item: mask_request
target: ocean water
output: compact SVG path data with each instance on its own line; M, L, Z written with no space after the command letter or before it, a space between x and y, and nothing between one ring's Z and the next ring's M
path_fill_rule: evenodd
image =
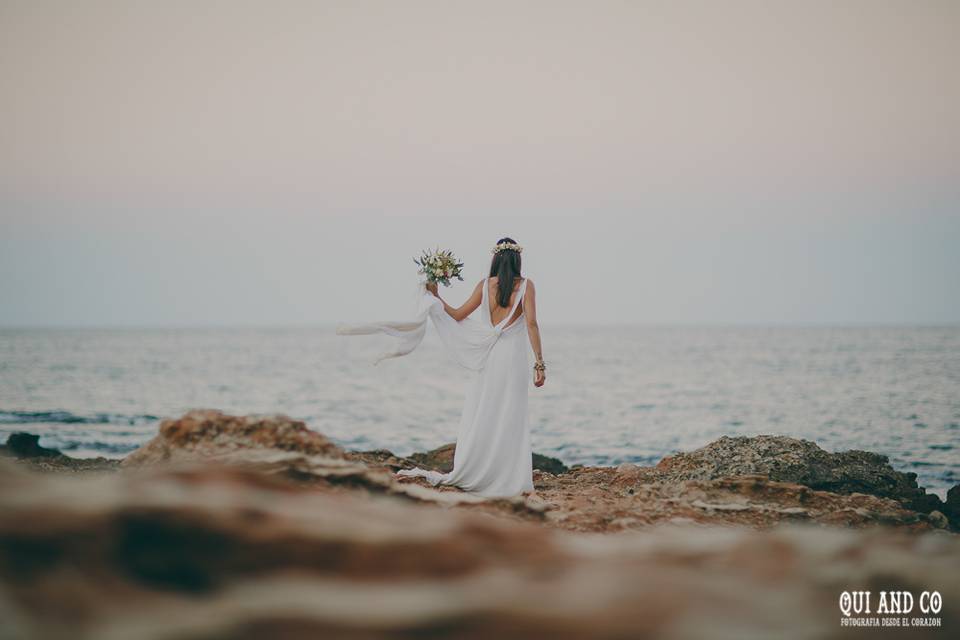
M895 468L918 473L921 484L941 495L960 480L960 328L785 328L543 327L542 332L549 377L545 388L530 390L530 422L534 450L574 463L613 465L626 461L653 464L666 454L697 448L722 435L782 434L811 439L827 450L862 449L887 454ZM234 413L286 413L350 449L388 448L401 456L454 441L466 378L432 333L415 353L374 366L370 362L389 340L382 336L338 336L330 327L295 329L150 329L0 330L0 438L20 429L41 434L41 443L74 456L122 456L154 436L160 418L178 415L191 408L215 408Z

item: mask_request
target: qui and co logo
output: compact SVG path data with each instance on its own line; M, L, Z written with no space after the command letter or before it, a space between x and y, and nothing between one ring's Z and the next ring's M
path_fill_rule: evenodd
M843 591L839 598L839 607L842 615L841 626L850 627L860 626L867 627L941 627L941 619L939 615L943 605L942 596L938 591L924 591L917 596L909 591L879 591L875 600L871 591Z

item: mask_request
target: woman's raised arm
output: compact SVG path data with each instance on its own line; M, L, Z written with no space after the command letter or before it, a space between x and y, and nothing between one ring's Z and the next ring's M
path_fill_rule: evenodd
M482 300L482 290L483 280L478 282L469 298L458 309L451 306L439 296L437 283L432 283L427 285L427 290L441 301L447 314L457 321L461 321L467 317L478 308Z

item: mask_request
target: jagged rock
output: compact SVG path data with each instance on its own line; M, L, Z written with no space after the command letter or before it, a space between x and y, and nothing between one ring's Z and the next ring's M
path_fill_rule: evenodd
M125 458L123 466L140 466L182 460L207 459L213 456L229 455L241 450L255 449L277 451L288 451L303 455L344 459L344 451L324 436L307 428L303 422L280 415L233 416L212 410L194 410L177 419L168 419L161 422L157 436Z
M960 484L957 484L947 491L947 494L945 503L951 511L960 511Z
M923 518L901 501L869 495L864 492L842 493L812 490L806 483L816 483L824 477L845 479L853 475L846 471L828 468L833 456L808 443L786 439L724 439L696 452L666 458L657 468L625 463L615 468L577 466L559 474L537 469L533 475L538 495L488 501L453 487L432 487L425 479L398 479L392 471L415 465L446 469L452 464L453 444L409 458L398 458L386 449L366 452L346 452L301 422L282 416L231 416L215 411L193 411L176 420L164 420L155 438L122 461L125 470L195 463L229 465L339 494L353 491L400 496L407 500L487 513L515 520L527 520L576 531L606 532L641 528L672 521L748 526L763 530L784 521L803 521L852 527L883 525L911 531L931 530L943 523L937 516ZM889 466L879 466L877 475L889 474ZM954 504L958 501L957 491L950 492ZM730 461L710 455L730 455Z
M539 470L556 475L562 474L568 471L568 467L559 459L534 452L532 455L532 466L534 470Z
M844 494L861 493L898 500L910 509L926 513L944 506L938 496L927 493L917 485L916 474L898 472L891 467L887 456L869 452L853 450L837 453L829 453L810 441L781 436L762 435L753 437L723 437L695 451L666 457L656 466L657 472L665 480L707 480L757 474L762 474L773 480L801 484L815 489Z
M931 531L937 527L928 517L906 508L898 501L864 494L840 494L814 490L799 484L774 481L763 475L705 480L659 480L655 469L639 467L631 473L623 473L614 468L593 467L574 470L562 476L540 476L535 479L536 493L551 506L545 517L548 525L575 531L610 532L625 529L641 529L668 522L679 521L713 525L739 525L765 530L784 522L807 522L851 528L860 528L880 525L914 532Z
M39 445L39 436L37 435L24 432L17 432L9 435L6 443L6 447L9 453L19 458L46 457L54 457L62 455L60 451L55 449L46 448Z
M409 459L413 466L418 466L422 468L431 469L446 473L452 470L456 443L450 443L429 451L410 454ZM532 457L533 469L545 471L554 475L564 473L568 470L567 466L558 459L533 452Z
M942 626L947 631L960 623L954 603L960 601L960 537L940 532L909 536L886 529L851 530L793 525L761 532L737 527L706 527L689 522L603 536L556 531L540 525L356 491L332 493L235 466L128 467L123 473L70 477L25 472L0 464L0 637L165 640L181 638L513 638L715 637L840 637L837 594L867 585L915 591L936 588L943 595ZM843 496L755 477L722 487L719 480L689 481L675 496L698 495L703 505L755 505L765 493L806 494L805 504L816 511L826 499L881 501L873 496ZM626 478L611 490L626 490ZM753 507L724 513L753 513ZM629 528L630 515L618 518Z
M417 466L423 468L436 470L445 473L452 470L456 443L450 443L426 452L419 452L411 454L408 458Z
M941 510L951 522L960 530L960 483L949 489L946 495L946 500Z
M514 499L488 500L451 488L436 489L420 484L399 481L385 464L393 455L383 450L367 456L348 453L321 434L309 429L303 422L281 415L234 416L211 410L193 410L178 419L166 419L160 424L158 435L122 460L122 468L127 469L188 465L198 462L236 467L300 482L317 483L342 490L357 489L399 495L413 500L448 505L472 505L489 502L484 508L499 508L540 518L543 510L536 501L520 495Z
M113 471L118 467L119 461L101 457L91 458L73 458L62 454L59 450L43 447L39 443L39 435L23 432L17 432L9 435L5 445L0 446L0 456L6 456L15 458L23 464L39 470L57 472Z
M123 468L133 468L203 462L238 466L299 480L322 481L386 490L395 485L390 474L347 459L343 450L324 436L308 429L304 423L281 415L234 416L211 410L193 410L178 419L168 419L161 422L157 436L122 460Z
M362 462L369 465L386 467L395 470L409 466L409 461L403 458L398 457L392 452L386 449L378 449L366 451L345 451L344 454L347 459Z

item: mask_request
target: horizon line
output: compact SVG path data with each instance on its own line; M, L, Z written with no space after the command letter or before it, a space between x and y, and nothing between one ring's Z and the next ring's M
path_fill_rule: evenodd
M617 322L559 321L539 324L545 328L576 328L587 327L610 328L828 328L923 328L960 329L960 320L931 322L873 321L758 321L652 322L637 321ZM89 330L287 330L334 329L343 322L318 322L314 323L259 323L135 324L0 324L0 331Z

